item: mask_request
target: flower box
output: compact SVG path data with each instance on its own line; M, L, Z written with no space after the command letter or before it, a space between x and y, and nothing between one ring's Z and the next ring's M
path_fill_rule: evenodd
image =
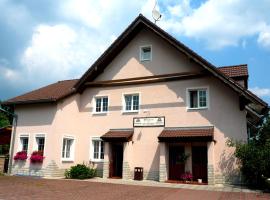
M19 151L19 153L18 151L14 157L15 162L16 161L21 161L19 160L24 161L27 159L27 152L25 151Z
M43 152L41 151L35 151L31 154L30 161L32 164L39 163L43 163L43 161L45 157L43 156Z

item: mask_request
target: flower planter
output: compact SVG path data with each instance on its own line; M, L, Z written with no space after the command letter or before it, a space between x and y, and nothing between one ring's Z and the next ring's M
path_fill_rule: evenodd
M30 160L31 164L42 164L45 157L43 156L43 152L38 151L34 151L31 155Z
M27 152L23 151L18 151L20 152L17 152L13 159L16 161L26 161L27 157Z

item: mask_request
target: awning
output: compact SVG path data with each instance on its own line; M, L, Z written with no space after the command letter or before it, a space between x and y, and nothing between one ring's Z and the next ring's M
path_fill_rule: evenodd
M160 143L161 142L175 142L186 141L184 142L191 141L211 141L213 140L214 132L214 127L212 126L201 126L199 127L167 127L162 131L158 137Z
M110 129L108 132L101 136L101 139L108 142L127 142L131 140L133 135L134 131L133 129Z

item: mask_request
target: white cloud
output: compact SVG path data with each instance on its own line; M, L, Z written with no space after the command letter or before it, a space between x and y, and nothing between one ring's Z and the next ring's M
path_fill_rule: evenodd
M259 35L258 40L257 40L260 45L266 48L270 48L270 26L269 26L264 29L266 30L261 31Z
M270 97L270 88L265 88L253 87L255 88L251 88L250 90L257 95L261 97Z
M92 35L84 29L75 30L69 26L64 24L52 25L54 26L44 25L40 25L35 28L30 45L25 49L21 58L21 62L24 67L22 71L21 71L29 81L33 81L37 79L42 82L46 82L70 78L78 78L95 58L97 57L108 43L109 39L106 41L105 39L99 40L97 35Z
M269 32L265 32L265 28L270 24L270 15L267 14L270 9L270 4L268 0L258 2L251 0L239 0L235 1L231 0L227 1L213 0L208 0L199 7L191 10L189 10L189 0L184 1L174 9L168 8L170 14L162 24L163 27L177 34L182 34L186 36L200 40L205 41L208 47L212 49L219 49L228 46L236 46L241 45L241 41L246 38L252 36L259 36L258 43L260 44L268 44L269 40ZM176 11L178 7L186 7L188 11L185 12L182 8L182 13L181 17L176 17ZM181 12L179 8L177 12Z

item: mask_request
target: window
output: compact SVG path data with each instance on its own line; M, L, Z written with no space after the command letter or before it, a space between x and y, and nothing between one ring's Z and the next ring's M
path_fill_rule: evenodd
M62 160L73 160L74 154L73 156L74 152L74 139L72 138L63 138L62 154Z
M152 58L152 50L151 46L143 46L145 47L141 47L140 50L140 61L150 61Z
M200 108L198 109L203 108L207 108L208 106L208 100L207 93L207 89L194 89L196 90L191 89L193 90L188 90L189 100L189 108Z
M96 97L95 100L95 108L94 112L97 113L104 113L108 111L108 97Z
M138 111L139 109L139 94L127 94L129 95L124 95L124 111L127 112Z
M97 138L96 138L92 140L92 149L93 147L92 155L92 159L95 161L99 161L104 159L104 143L101 139Z
M39 136L36 136L36 150L39 151L43 153L44 152L45 142L45 136L41 135L37 135Z
M27 136L21 136L20 139L20 144L21 146L20 151L24 151L27 152L28 150L29 137Z

